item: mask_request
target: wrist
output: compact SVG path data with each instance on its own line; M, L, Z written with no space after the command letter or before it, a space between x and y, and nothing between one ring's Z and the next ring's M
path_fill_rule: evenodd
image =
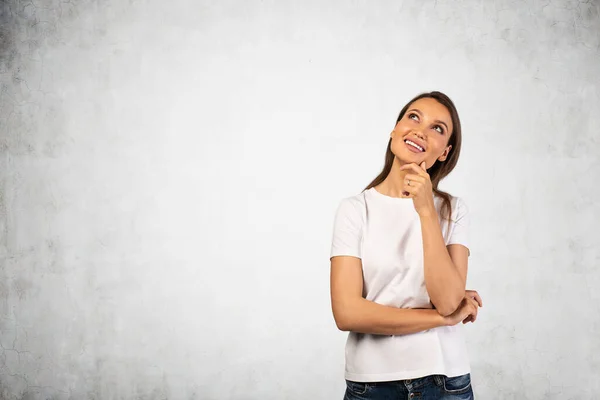
M440 326L450 326L452 325L449 317L445 316L442 315L438 313Z
M437 213L435 207L431 206L429 207L428 207L419 211L418 212L420 218L423 219L430 219L434 217L434 215L437 219Z
M433 311L435 311L435 316L437 323L438 326L450 326L451 324L450 318L439 313L437 309L433 308Z

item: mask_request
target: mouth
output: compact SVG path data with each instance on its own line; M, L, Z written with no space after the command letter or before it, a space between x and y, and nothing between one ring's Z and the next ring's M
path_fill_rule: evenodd
M408 139L407 139L403 141L405 142L405 143L409 149L410 150L416 153L420 153L425 151L423 147L412 141Z

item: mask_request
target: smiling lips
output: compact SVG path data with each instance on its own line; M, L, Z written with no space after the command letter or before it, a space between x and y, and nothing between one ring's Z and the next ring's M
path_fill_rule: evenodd
M412 151L418 153L424 152L424 148L416 143L408 139L406 139L405 142L408 148Z

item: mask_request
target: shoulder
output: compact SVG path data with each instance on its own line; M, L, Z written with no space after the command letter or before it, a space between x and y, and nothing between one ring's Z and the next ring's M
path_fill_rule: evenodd
M352 206L357 207L364 206L365 204L365 192L362 192L355 195L342 199L342 202L345 202L352 205Z
M363 191L361 193L351 196L343 198L339 201L337 211L338 214L343 214L356 217L357 218L361 218L362 214L362 210L364 210L365 206L365 196Z
M451 219L454 223L464 217L469 211L467 204L463 197L450 195L450 202L452 217L451 215ZM438 213L441 213L443 204L444 202L443 198L439 196L435 196L435 202Z
M455 221L459 220L465 217L469 213L469 209L467 203L463 197L457 196L451 196L452 214L452 220Z
M453 207L460 208L467 208L467 203L463 197L457 196L451 196L451 202Z
M340 205L353 206L353 207L360 206L365 204L365 199L366 191L364 191L357 194L350 196L342 198L339 203Z

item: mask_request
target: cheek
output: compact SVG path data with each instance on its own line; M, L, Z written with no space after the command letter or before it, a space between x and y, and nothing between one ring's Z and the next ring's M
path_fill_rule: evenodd
M402 138L399 134L393 140L391 144L391 149L393 153L397 155L402 153L405 151L409 151L406 148Z
M398 131L403 131L408 129L410 124L409 121L403 120L401 120L401 121L397 123L395 129Z
M430 142L430 148L432 151L432 153L438 155L438 156L442 154L447 146L447 143L445 139L440 137L436 140Z

